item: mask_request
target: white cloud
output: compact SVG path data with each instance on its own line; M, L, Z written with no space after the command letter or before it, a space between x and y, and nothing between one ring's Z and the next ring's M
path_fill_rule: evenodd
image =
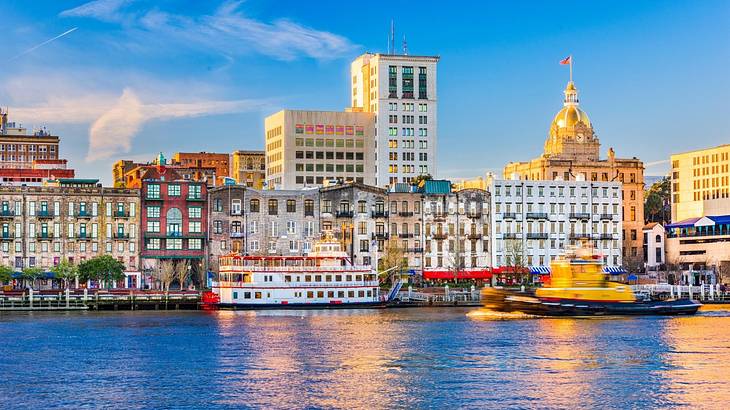
M107 22L122 22L124 15L121 10L123 7L132 2L132 0L94 0L71 9L65 10L60 13L60 16L69 17L87 17L96 19Z
M661 160L650 162L648 162L644 164L646 168L658 166L667 164L671 161L668 159L663 159L665 160Z

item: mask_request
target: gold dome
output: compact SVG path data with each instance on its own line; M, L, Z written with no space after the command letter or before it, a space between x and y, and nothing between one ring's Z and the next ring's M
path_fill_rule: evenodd
M588 116L584 111L573 105L569 105L561 109L556 115L553 120L553 124L557 125L558 128L573 127L579 122L583 122L587 127L591 128L592 126Z

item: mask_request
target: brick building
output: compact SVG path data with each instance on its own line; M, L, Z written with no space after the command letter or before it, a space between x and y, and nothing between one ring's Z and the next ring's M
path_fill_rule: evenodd
M184 180L199 182L204 182L210 186L214 186L216 178L216 168L212 166L208 167L204 166L185 166L178 164L169 163L161 152L152 162L140 163L128 160L119 160L113 164L112 169L114 187L134 188L138 189L142 187L142 180L144 176L149 169L156 168L161 165L169 169L174 169L180 176Z
M205 256L207 217L207 187L205 183L183 179L177 170L163 166L149 167L142 177L141 200L142 213L141 224L143 243L140 255L146 280L153 282L161 260L188 260L191 264L191 269L196 273L203 268L202 263Z
M188 153L178 152L173 155L172 162L172 166L190 169L202 169L215 168L215 179L208 185L218 186L223 184L225 179L230 176L230 155L227 153L212 153L208 152Z

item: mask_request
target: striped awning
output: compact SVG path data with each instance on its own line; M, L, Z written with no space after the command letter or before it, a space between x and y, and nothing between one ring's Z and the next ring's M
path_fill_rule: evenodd
M530 273L533 274L543 275L547 275L551 273L550 268L546 266L530 266Z
M604 266L603 271L604 273L615 274L624 274L628 273L623 267L617 266Z

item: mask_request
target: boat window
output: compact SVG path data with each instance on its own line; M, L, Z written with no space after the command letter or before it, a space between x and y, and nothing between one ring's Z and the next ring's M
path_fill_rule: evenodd
M261 299L262 297L262 293L260 292L255 292L255 298L257 299Z
M367 292L367 297L372 297L372 292L373 291L369 290Z
M323 298L324 296L324 291L318 291L317 293L317 297L319 298Z
M332 275L326 275L325 279L326 281L327 282L331 282L332 280Z
M352 282L352 275L346 275L346 281L350 282L351 280Z
M322 280L322 276L320 275L315 275L315 281L317 282L321 282Z
M361 291L363 290L359 291L358 292L358 297L364 297L365 295L365 291Z
M311 275L305 275L305 282L311 282Z
M342 275L335 275L335 281L337 282L341 282L342 280Z
M244 299L250 299L251 297L251 292L244 292Z
M238 299L238 292L233 292L233 299Z
M334 298L334 291L328 291L327 297L330 298Z
M285 281L286 282L291 282L291 276L287 275L284 277Z
M309 298L310 299L314 297L313 295L314 295L313 291L308 291L307 294L307 298Z
M345 296L345 292L343 291L338 291L338 298L344 298Z
M355 278L356 281L362 281L362 275L356 275Z
M350 298L354 297L355 294L354 291L348 291L348 297L352 297Z

